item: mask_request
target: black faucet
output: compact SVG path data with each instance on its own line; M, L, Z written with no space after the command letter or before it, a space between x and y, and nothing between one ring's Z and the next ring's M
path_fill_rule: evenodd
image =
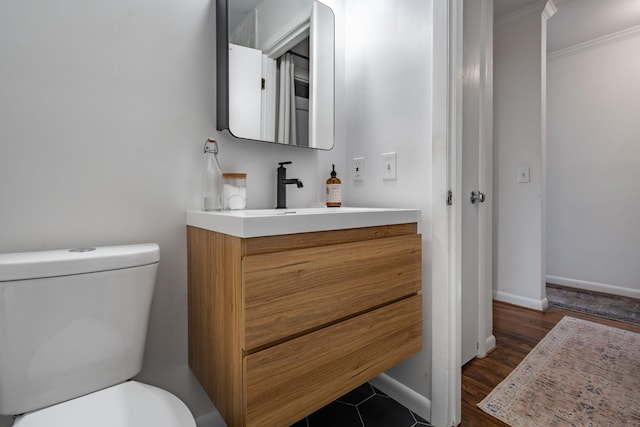
M291 160L286 162L279 162L279 166L277 169L277 204L276 209L286 209L286 184L296 184L298 188L302 188L304 184L300 180L295 178L289 179L286 178L286 169L283 165L292 164Z

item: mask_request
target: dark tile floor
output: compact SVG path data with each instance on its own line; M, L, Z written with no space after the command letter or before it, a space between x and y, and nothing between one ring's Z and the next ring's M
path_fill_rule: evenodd
M593 292L551 284L547 284L546 289L549 305L589 314L601 317L633 323L640 324L640 300L632 298L611 295Z
M366 383L352 391L293 425L292 427L407 427L432 426L428 422L368 383Z

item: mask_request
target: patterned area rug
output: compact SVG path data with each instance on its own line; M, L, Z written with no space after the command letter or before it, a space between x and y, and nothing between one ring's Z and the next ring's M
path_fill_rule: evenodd
M505 380L496 387L478 406L484 411L513 427L552 426L640 426L640 334L565 316L538 344Z
M548 300L550 306L560 307L574 311L582 312L601 317L632 323L640 324L640 300L626 297L595 293L588 291L550 284L546 284L546 293Z

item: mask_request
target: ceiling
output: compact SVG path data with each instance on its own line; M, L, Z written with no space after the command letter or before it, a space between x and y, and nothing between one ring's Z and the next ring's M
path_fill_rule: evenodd
M552 52L634 27L640 26L640 0L572 0L558 6L558 12L548 21L547 28L548 52Z
M552 0L557 9L557 13L547 22L547 52L552 52L607 35L634 27L640 26L640 0ZM540 0L494 0L494 20L496 21L508 15L535 4L539 4L541 8L545 3Z
M547 44L548 52L552 52L623 30L640 25L640 0L552 0L558 11L548 22ZM494 21L530 6L538 4L542 10L545 0L494 0ZM233 8L246 12L256 7L263 0L233 0Z

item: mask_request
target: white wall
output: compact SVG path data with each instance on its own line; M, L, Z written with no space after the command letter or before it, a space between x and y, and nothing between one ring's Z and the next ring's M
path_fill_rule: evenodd
M421 0L407 0L392 2L381 0L351 0L346 3L346 109L348 113L346 128L346 161L350 168L352 157L364 157L364 180L354 182L349 171L339 170L350 205L365 206L390 206L422 209L422 222L419 229L423 236L423 351L388 372L390 376L413 389L423 396L430 397L431 343L431 244L432 145L431 141L432 57L432 4ZM382 181L382 152L397 152L397 181Z
M548 174L547 197L547 275L550 282L640 298L640 265L637 260L640 249L640 228L636 225L640 214L640 201L638 187L640 180L640 124L638 113L640 109L640 56L632 52L640 52L640 32L602 44L595 42L577 51L566 51L563 55L552 57L548 63Z
M120 0L110 2L7 0L0 3L0 159L0 252L8 252L154 241L161 246L161 261L152 311L144 368L138 379L166 388L184 400L202 425L220 426L215 411L187 366L185 209L198 208L203 143L209 135L219 140L223 170L248 172L248 208L271 208L275 203L276 162L290 160L289 176L302 179L305 188L288 190L288 204L295 208L324 200L324 184L333 162L343 183L345 205L413 207L422 209L424 309L424 351L389 372L391 376L425 396L430 397L431 337L431 209L432 205L431 82L432 78L431 45L432 5L421 0L404 0L399 7L398 2L325 0L336 14L336 147L328 152L237 140L215 130L215 10L210 0L136 2ZM381 152L398 152L398 180L382 182ZM356 156L365 156L365 180L353 183L346 166ZM0 426L9 425L10 418L1 418ZM345 12L349 17L348 33L345 29Z
M114 0L109 2L6 0L0 2L0 211L0 253L82 246L158 242L161 249L161 260L153 305L144 368L138 379L169 389L185 401L197 418L211 426L219 425L211 404L187 366L186 282L187 276L184 212L189 208L199 208L199 190L205 138L212 136L219 140L223 170L248 172L248 206L252 208L274 207L277 161L293 160L288 175L303 180L305 188L288 190L289 206L307 206L318 198L324 201L324 183L333 162L339 171L344 171L345 143L344 104L337 103L336 146L330 153L237 140L215 130L215 7L209 0L157 1ZM344 99L344 47L337 42L337 100ZM343 40L344 26L339 0L326 2L336 8L337 41ZM0 417L0 426L9 425L11 419Z
M543 186L542 139L542 118L541 113L543 100L541 95L542 75L542 50L543 36L541 15L543 6L539 6L496 20L494 32L494 211L493 231L494 235L494 297L500 300L542 310L546 304L542 282L543 244L542 240L543 214L542 198ZM530 168L530 183L518 183L518 170L522 167Z
M256 27L257 31L256 38L256 47L263 51L273 48L273 45L302 23L309 19L311 12L312 2L308 0L264 0L256 9Z

